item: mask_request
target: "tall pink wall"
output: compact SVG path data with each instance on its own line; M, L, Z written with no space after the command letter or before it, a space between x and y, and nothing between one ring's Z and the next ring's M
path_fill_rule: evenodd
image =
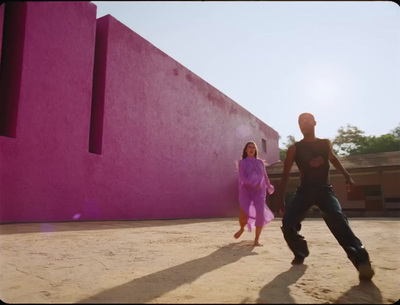
M3 30L4 14L5 3L4 5L4 3L0 5L0 55L1 53L2 44ZM0 57L0 65L1 63L1 55Z
M17 106L16 126L15 133L0 137L1 153L1 208L0 213L1 221L34 221L67 220L75 210L80 209L82 200L85 195L82 172L87 163L89 130L89 121L91 105L95 33L96 5L86 2L6 2L5 17L13 15L4 26L7 35L12 37L12 31L18 26L19 32L24 32L24 36L15 36L4 45L2 52L8 54L7 61L0 64L8 69L7 62L21 64L20 74L16 75L12 67L2 76L1 83L7 82L14 86L11 91L3 86L0 92L1 102ZM10 55L7 50L17 48L23 52L14 52ZM6 102L3 98L5 89L8 93Z
M278 133L216 89L109 15L96 20L96 6L87 2L27 2L12 5L13 10L26 12L26 22L15 130L15 135L6 131L0 136L1 154L1 199L0 222L129 219L154 219L234 216L238 214L237 173L236 165L241 155L242 148L247 141L255 140L260 149L260 157L270 164L279 160ZM261 139L267 140L267 154L261 151Z

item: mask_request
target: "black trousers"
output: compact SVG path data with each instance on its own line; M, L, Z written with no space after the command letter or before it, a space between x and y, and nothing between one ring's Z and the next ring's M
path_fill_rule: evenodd
M342 247L357 270L360 264L365 264L370 265L369 255L362 243L355 235L349 225L347 217L343 213L339 202L330 184L318 186L309 186L299 185L293 198L286 208L282 221L282 231L285 239L289 247L297 258L306 258L309 254L307 243L304 237L300 235L301 223L305 218L311 206L316 205L321 210L323 218L328 227L338 242Z

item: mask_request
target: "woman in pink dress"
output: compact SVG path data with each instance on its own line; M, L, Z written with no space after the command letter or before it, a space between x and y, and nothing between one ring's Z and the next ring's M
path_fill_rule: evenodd
M264 162L257 158L257 145L253 142L247 142L243 150L242 158L239 162L239 176L238 174L239 190L240 214L239 218L240 230L234 234L234 238L239 238L244 231L246 224L250 233L255 227L255 237L254 246L262 246L259 241L259 238L263 227L274 219L274 215L268 207L266 203L266 191L271 195L274 191L274 187L270 182L266 171Z

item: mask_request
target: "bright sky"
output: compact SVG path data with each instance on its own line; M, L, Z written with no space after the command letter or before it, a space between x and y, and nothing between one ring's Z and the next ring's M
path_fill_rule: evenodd
M287 142L287 136L292 135L299 141L302 137L297 124L298 115L303 112L312 112L317 120L316 137L333 139L337 134L338 128L350 124L364 131L366 136L379 136L390 132L400 124L400 8L396 3L388 1L247 1L148 1L104 2L92 1L97 7L97 18L109 14L223 93L278 132L280 136L280 148Z

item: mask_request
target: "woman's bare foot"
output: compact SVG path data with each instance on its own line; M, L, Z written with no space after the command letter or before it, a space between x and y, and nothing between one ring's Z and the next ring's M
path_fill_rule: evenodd
M242 228L234 234L234 237L237 239L241 236L244 231L244 229Z
M264 246L260 243L259 242L259 241L255 241L254 244L254 246Z

